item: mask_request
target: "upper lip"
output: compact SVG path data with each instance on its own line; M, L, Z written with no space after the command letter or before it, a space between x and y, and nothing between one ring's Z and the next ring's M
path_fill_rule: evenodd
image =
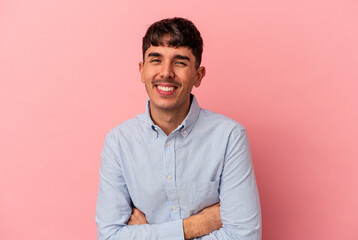
M179 83L174 81L162 80L155 80L151 83L155 86L160 85L160 86L169 87L179 87L182 85Z

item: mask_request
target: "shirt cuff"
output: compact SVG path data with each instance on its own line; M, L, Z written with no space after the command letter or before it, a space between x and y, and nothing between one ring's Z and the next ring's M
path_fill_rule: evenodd
M159 224L158 232L159 238L159 239L178 240L184 240L183 224L183 220L182 219L178 219L178 220L166 222L167 223Z

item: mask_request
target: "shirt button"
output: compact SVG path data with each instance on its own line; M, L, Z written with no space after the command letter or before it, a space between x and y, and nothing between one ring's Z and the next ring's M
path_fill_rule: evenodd
M153 135L156 136L158 134L155 132L153 132Z
M168 176L168 179L169 181L172 180L172 176Z
M186 135L187 133L186 129L185 131L184 129L183 134Z
M174 206L173 205L172 210L176 210L176 206Z
M171 144L171 142L167 142L167 143L168 148Z

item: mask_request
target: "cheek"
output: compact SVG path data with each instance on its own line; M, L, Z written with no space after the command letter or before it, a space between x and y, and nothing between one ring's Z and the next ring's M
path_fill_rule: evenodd
M186 74L184 75L183 75L181 79L183 80L182 82L183 86L185 86L187 88L191 89L195 83L197 79L196 80L196 76L194 76L191 74Z
M141 81L144 83L148 81L149 77L149 73L150 72L146 71L143 70L141 74Z
M151 81L157 74L157 73L156 69L152 69L152 68L150 69L146 68L148 69L143 69L142 74L141 72L142 81Z

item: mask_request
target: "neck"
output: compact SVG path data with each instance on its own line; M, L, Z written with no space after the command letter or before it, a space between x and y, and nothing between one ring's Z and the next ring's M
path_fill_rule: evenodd
M186 108L183 108L169 111L164 109L159 109L151 106L151 110L150 110L152 121L157 125L164 131L166 135L168 135L176 129L183 121L187 115L189 111L190 105L190 101L188 105Z

